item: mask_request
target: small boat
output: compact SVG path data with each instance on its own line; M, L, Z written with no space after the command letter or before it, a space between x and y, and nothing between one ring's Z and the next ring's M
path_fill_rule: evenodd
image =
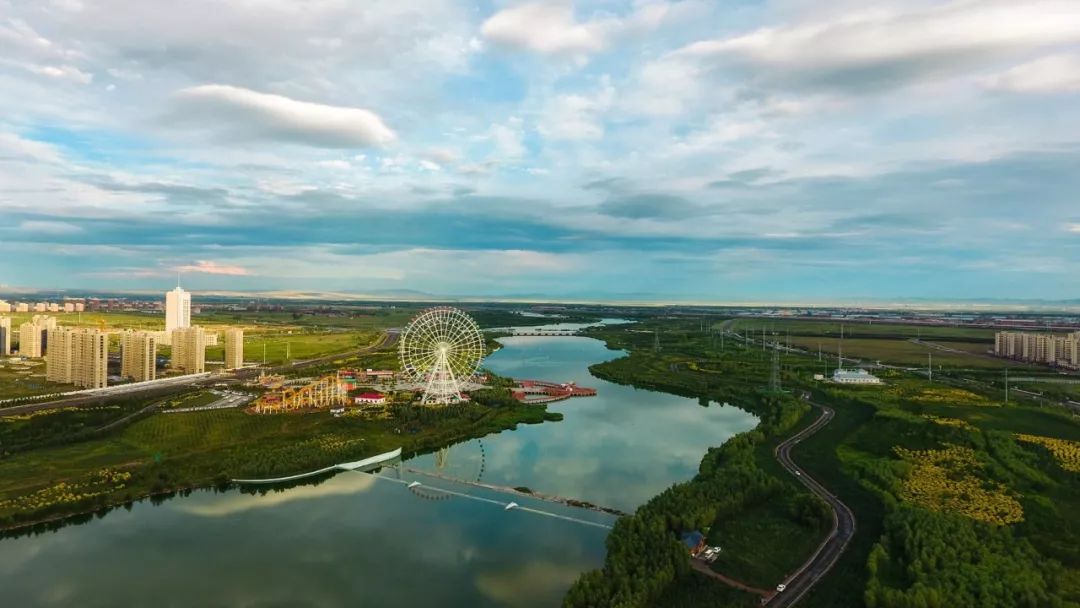
M406 486L410 489L423 485L418 481L414 481Z
M518 503L514 502L511 502L505 506L504 510L509 510L519 507Z

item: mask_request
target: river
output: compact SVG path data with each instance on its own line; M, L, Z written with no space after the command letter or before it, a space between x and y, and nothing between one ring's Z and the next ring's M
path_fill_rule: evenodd
M147 501L51 533L0 540L0 606L522 606L555 606L578 573L602 564L606 529L473 500L406 488L402 483L381 478L399 474L385 469L380 475L346 471L320 483L261 495L199 491L155 505ZM588 365L621 356L598 341L581 337L510 337L484 364L496 373L513 377L575 382L599 390L597 397L571 399L548 406L566 416L562 422L526 425L407 461L405 466L495 485L517 486L630 511L674 482L692 477L705 450L756 424L754 416L730 406L701 407L696 400L611 384L590 376ZM403 478L503 502L514 501L546 512L611 525L612 516L516 497L404 471Z

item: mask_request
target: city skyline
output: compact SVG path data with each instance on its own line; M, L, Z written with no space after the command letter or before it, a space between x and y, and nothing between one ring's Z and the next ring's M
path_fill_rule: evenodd
M0 102L0 284L31 288L158 290L180 271L195 291L420 292L437 296L717 302L842 300L884 298L1061 300L1080 298L1080 144L1080 16L1065 2L782 2L464 3L436 0L407 3L266 3L255 20L241 7L188 3L168 8L118 0L108 3L55 2L5 6L0 38L9 52L0 72L7 89L21 92Z

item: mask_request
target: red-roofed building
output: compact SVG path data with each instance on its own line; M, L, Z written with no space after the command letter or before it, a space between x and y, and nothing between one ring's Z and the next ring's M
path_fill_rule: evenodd
M354 397L354 403L358 405L373 404L379 405L387 403L385 395L379 392L366 392Z

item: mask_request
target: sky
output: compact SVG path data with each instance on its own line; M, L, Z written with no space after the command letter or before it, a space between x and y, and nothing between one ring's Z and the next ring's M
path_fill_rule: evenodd
M858 298L1080 298L1080 5L1074 0L883 0L480 2L449 0L185 0L0 0L0 286L69 289L168 289L179 273L190 290L405 291L451 296L684 301L807 300Z

